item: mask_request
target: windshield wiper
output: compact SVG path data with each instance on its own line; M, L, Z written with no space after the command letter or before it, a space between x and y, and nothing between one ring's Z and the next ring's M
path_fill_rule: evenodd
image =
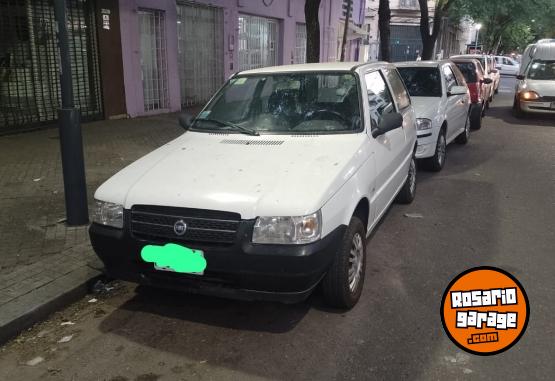
M219 120L215 119L211 119L203 118L201 119L196 119L195 122L201 121L212 122L229 128L247 135L257 136L261 135L256 130L250 129L233 123Z

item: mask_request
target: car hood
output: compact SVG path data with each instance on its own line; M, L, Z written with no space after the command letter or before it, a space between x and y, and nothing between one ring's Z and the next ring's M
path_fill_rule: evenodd
M440 115L444 105L443 98L439 97L411 97L411 101L417 118L427 118L433 120L439 115Z
M522 87L523 90L532 90L537 92L541 96L555 96L555 80L536 80L526 79Z
M263 215L305 215L317 211L332 196L368 157L367 150L362 149L369 137L364 133L311 136L273 135L251 136L236 134L214 134L194 132L187 132L180 137L154 151L125 168L104 183L95 193L95 199L121 204L127 209L139 204L160 205L219 210L240 213L243 218L248 219Z

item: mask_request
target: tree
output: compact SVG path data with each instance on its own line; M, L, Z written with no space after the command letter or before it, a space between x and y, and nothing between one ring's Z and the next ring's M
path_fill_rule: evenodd
M348 26L350 21L350 17L352 4L352 0L348 0L347 3L347 9L345 19L344 29L343 33L342 44L341 54L340 61L343 62L345 61L345 53L346 45L348 30Z
M386 61L391 61L390 48L390 25L391 13L389 5L389 0L379 0L379 5L378 14L379 18L378 23L380 38L380 44L381 60Z
M305 11L305 18L307 38L306 59L306 63L316 63L320 61L320 36L319 9L321 0L306 0L304 9Z
M424 60L428 60L433 59L433 56L435 45L441 26L442 19L447 15L449 9L454 1L448 0L436 0L435 5L432 28L430 33L430 25L428 4L428 0L418 0L421 15L420 20L420 31L423 47L421 58Z

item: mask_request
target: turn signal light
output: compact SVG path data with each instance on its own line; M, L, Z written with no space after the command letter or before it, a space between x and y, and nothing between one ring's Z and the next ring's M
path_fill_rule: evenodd
M539 94L533 91L525 91L521 93L520 96L522 100L536 100L540 98Z

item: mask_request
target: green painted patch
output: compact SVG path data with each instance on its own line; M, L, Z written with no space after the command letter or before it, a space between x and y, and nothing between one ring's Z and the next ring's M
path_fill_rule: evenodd
M160 268L164 268L181 273L202 273L206 267L206 261L201 252L202 251L190 249L186 247L171 243L169 243L163 246L151 245L144 246L141 251L141 258L146 262L154 263L155 267Z

